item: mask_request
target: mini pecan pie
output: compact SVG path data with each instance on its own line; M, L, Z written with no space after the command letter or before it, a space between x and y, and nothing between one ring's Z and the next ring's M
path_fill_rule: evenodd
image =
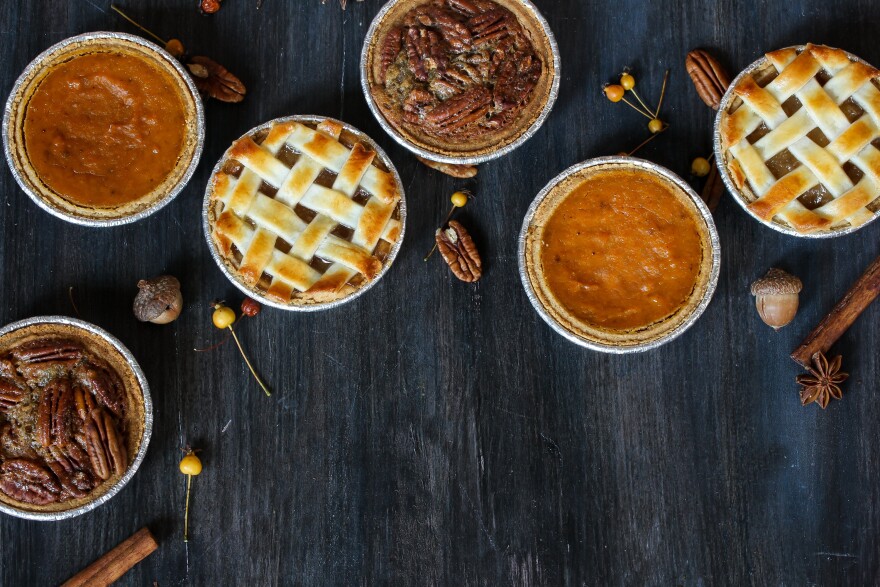
M0 502L28 512L58 512L77 508L102 496L124 476L139 451L145 425L145 406L140 384L123 357L104 339L90 332L69 326L38 324L5 334L0 341Z
M405 209L400 182L387 157L364 135L336 120L307 117L294 117L273 121L248 133L232 145L216 168L207 190L205 214L207 235L222 269L246 292L283 308L317 307L352 297L375 281L392 262L402 237Z
M796 234L829 235L851 231L874 219L880 212L880 71L839 49L809 44L802 47L790 47L769 53L739 76L725 98L718 120L719 142L716 146L720 165L740 201L752 215L771 226Z
M556 75L552 39L532 6L518 0L432 0L412 1L398 0L381 19L366 54L370 95L385 119L416 146L442 156L476 156L500 149L520 137L538 118L547 103L553 80Z

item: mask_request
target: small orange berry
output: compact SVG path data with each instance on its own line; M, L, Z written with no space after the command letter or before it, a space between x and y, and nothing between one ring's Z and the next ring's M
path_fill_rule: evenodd
M612 84L608 85L603 89L604 93L608 100L615 103L621 101L624 96L624 88L620 85Z

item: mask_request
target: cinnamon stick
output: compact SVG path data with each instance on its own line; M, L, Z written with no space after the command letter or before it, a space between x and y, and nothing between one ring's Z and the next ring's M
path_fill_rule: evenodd
M830 312L808 336L799 347L792 352L791 357L795 361L805 367L809 365L813 355L817 352L827 353L831 346L843 335L859 316L880 294L880 257L878 257Z
M157 549L157 543L149 530L146 526L108 552L63 584L62 587L102 587L110 585L121 577L143 559Z

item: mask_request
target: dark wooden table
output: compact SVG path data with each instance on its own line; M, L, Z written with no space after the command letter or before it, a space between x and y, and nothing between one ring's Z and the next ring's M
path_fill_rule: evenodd
M685 175L692 157L709 154L712 114L698 99L682 65L688 49L712 47L735 72L767 50L808 41L837 45L879 64L878 13L870 1L674 2L535 0L559 38L563 67L561 96L549 120L531 141L508 157L481 166L476 182L462 184L424 167L382 132L368 110L359 85L359 55L365 32L380 3L351 4L346 12L317 0L264 0L226 0L218 15L200 17L194 0L143 0L121 4L160 36L180 37L192 52L212 56L240 75L250 91L242 105L207 104L207 142L198 172L175 202L143 222L115 229L89 229L61 222L37 208L17 186L7 168L0 171L0 323L46 313L75 314L67 293L71 286L81 315L120 337L140 361L152 386L156 421L148 455L136 477L120 494L94 512L56 524L0 517L0 584L9 586L58 584L145 524L159 537L160 549L121 581L133 585L470 585L877 584L880 580L880 403L877 398L880 303L869 309L837 346L851 375L842 401L822 410L800 407L789 353L880 251L880 222L848 237L818 242L788 237L757 224L726 195L715 215L723 248L719 289L705 315L683 337L652 353L617 357L590 352L565 341L542 322L527 301L517 274L516 239L527 204L547 181L572 163L632 147L646 135L643 118L602 98L600 88L626 65L633 66L643 94L656 98L665 68L671 69L666 113L672 128L642 154ZM207 307L211 298L242 299L210 259L200 226L200 206L210 170L229 142L260 122L297 112L336 116L371 134L391 155L405 183L409 207L406 241L394 268L371 293L337 310L304 315L268 310L238 330L276 394L270 400L260 394L231 343L211 352L193 352L219 340ZM110 12L107 0L0 2L0 93L5 98L18 74L39 51L68 36L92 30L137 31ZM479 197L465 212L489 267L476 287L456 281L438 258L422 263L452 191L469 184ZM804 280L803 307L793 324L777 333L759 322L747 285L771 266L782 266ZM181 278L187 307L179 321L166 327L139 324L130 313L137 279L167 272ZM190 544L181 539L185 480L176 467L186 442L202 448L205 471L194 483Z

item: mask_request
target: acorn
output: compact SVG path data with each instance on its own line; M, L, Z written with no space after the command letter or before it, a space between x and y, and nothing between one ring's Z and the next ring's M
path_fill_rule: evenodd
M178 279L169 275L165 275L153 279L141 280L137 284L139 291L134 301L133 310L135 317L142 322L150 322L156 324L167 324L177 319L182 309L183 302Z
M799 304L799 294L802 289L802 283L800 279L780 269L771 268L765 276L755 281L751 286L751 292L756 298L756 307L761 318L764 322L776 330L790 323L796 315Z

